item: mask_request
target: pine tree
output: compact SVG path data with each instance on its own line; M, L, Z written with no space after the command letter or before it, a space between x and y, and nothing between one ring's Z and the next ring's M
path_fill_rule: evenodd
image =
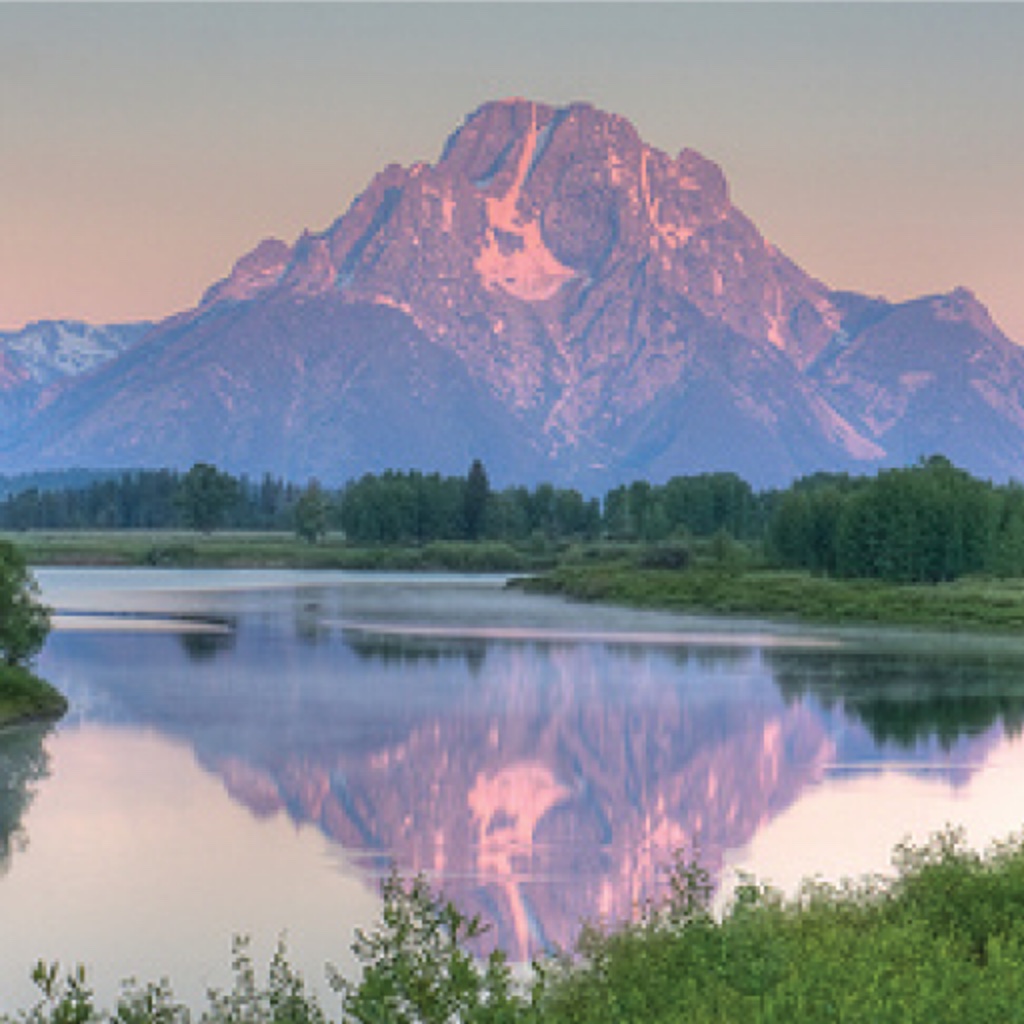
M467 478L464 496L463 509L466 535L468 539L475 540L480 537L483 527L490 494L489 480L481 461L477 459L473 461Z

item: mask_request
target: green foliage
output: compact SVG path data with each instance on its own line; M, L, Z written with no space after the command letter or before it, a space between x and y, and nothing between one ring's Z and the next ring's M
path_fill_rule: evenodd
M668 540L645 545L640 551L637 557L637 565L642 568L680 571L690 567L692 556L690 545L684 542Z
M685 914L680 921L649 916L609 931L585 930L576 959L564 958L543 970L533 995L539 1021L561 1022L757 1022L875 1024L1023 1021L1024 929L1019 907L1024 891L1024 849L1019 841L1004 844L986 858L967 852L954 834L943 834L919 849L908 847L898 853L899 874L891 884L872 879L836 887L808 882L792 901L748 879L737 888L732 904L717 921L707 913Z
M225 554L219 563L212 551L160 541L141 554L125 541L115 554L100 545L91 554L80 544L60 554L58 542L27 542L40 559L162 564L290 565L334 567L435 567L412 550L442 542L501 543L517 549L520 569L528 560L552 562L570 548L570 562L580 552L633 544L629 555L643 568L699 569L710 564L735 576L766 556L777 568L805 570L819 576L913 584L945 583L984 573L1001 579L1024 576L1024 485L997 486L970 476L939 455L908 468L885 470L870 478L821 473L797 481L786 490L757 493L735 474L714 473L672 478L662 485L640 480L611 489L602 501L547 483L493 490L481 461L475 460L464 478L416 471L367 474L332 493L313 483L304 490L265 475L260 483L233 477L201 462L183 476L167 471L130 473L94 481L81 490L43 490L37 485L0 502L0 527L17 530L54 528L166 528L179 518L204 533L227 523L234 530L289 530L318 548L330 528L343 529L350 554L278 551L272 556ZM405 548L401 553L370 555L366 549ZM683 537L691 556L684 566ZM832 608L817 617L835 619Z
M67 700L60 692L21 666L8 666L0 664L0 727L13 722L37 719L57 719L67 711Z
M733 537L749 539L760 534L764 502L745 481L732 473L713 473L684 477L675 477L659 487L642 480L615 488L605 496L604 529L612 539L659 542L681 531L700 537L710 537L720 530L726 531Z
M328 522L328 501L317 480L312 480L300 496L296 504L294 513L296 534L307 543L314 544L321 540L327 532Z
M49 632L49 612L39 599L38 587L19 551L10 543L0 541L0 662L9 666L24 665L40 650Z
M983 855L967 850L961 834L950 829L919 847L904 845L895 852L896 877L832 885L808 881L792 899L745 878L720 916L712 913L709 875L695 862L678 858L664 900L641 907L634 921L612 926L586 925L573 954L559 953L536 962L531 984L518 988L500 951L481 962L465 946L479 939L482 925L434 893L421 876L407 883L393 873L384 884L382 918L373 932L358 933L353 947L362 969L358 980L332 979L342 1001L340 1021L349 1024L811 1024L974 1024L1020 1024L1024 1017L1024 839L1010 839ZM40 964L33 975L42 995L36 1006L2 1024L187 1024L189 1014L175 1002L169 986L127 983L113 1013L98 1012L82 969L63 975L57 965ZM234 948L234 985L227 993L212 992L199 1024L326 1024L327 1017L279 947L264 983L257 977L244 940Z
M60 965L56 963L49 964L39 961L33 970L32 979L40 993L39 1001L19 1019L26 1024L88 1024L97 1019L92 990L87 984L84 968L80 965L74 970L65 974L61 973Z
M407 884L394 872L383 884L383 907L380 927L368 934L358 930L353 950L362 967L362 977L355 985L337 976L334 983L342 994L345 1018L363 1024L510 1024L520 1018L523 1006L512 984L511 973L503 953L495 950L481 967L464 946L481 936L484 930L479 918L464 916L453 903L435 897L422 875Z
M182 479L176 498L184 524L207 534L220 525L227 510L237 498L237 481L229 475L221 472L208 463L196 463Z
M325 1024L326 1018L315 996L307 992L303 977L289 964L284 943L280 941L270 964L267 982L263 986L259 981L249 950L249 941L245 938L235 938L232 965L234 977L233 987L227 992L213 990L208 994L209 1008L202 1016L200 1024Z
M766 616L824 623L882 623L891 625L924 626L962 631L979 630L1018 633L1024 626L1024 589L1017 583L974 580L936 585L900 585L874 580L846 580L815 576L808 573L738 567L725 572L713 564L700 564L678 573L638 567L622 561L566 561L542 577L517 584L535 592L560 593L580 600L610 602L624 605L691 612Z
M467 539L474 540L478 539L482 532L490 496L490 486L487 474L480 460L474 460L468 474L463 496L463 517Z
M0 1024L189 1024L193 1018L187 1007L176 1001L168 981L140 984L132 978L124 982L116 1005L112 1011L104 1012L97 1007L83 966L64 973L59 964L38 962L31 977L41 997L29 1010L15 1017L0 1016ZM245 938L235 938L232 954L233 985L228 991L210 990L207 1007L197 1018L197 1024L326 1024L327 1018L315 996L307 991L303 978L289 963L284 943L280 941L270 963L265 983L259 979Z
M417 471L368 474L331 493L313 483L304 490L265 475L260 482L232 477L200 462L183 476L168 470L125 473L96 479L80 488L44 489L40 481L0 502L0 529L165 529L181 519L204 533L225 524L236 530L293 530L304 540L317 543L331 527L342 527L350 544L360 546L420 546L438 541L501 541L550 556L560 545L597 542L643 544L656 562L664 544L682 536L713 545L704 549L720 567L735 570L749 546L763 551L781 568L806 569L815 574L906 583L946 582L981 572L1004 578L1024 575L1024 485L997 486L972 477L939 455L908 468L885 470L870 478L821 473L798 480L786 490L758 493L733 473L711 473L672 478L662 485L640 479L611 489L601 501L549 483L493 490L481 461L475 460L464 478ZM726 538L738 542L729 552Z
M766 531L767 546L779 564L848 577L872 578L905 583L950 581L981 570L1010 575L1024 571L1024 497L1017 486L999 488L975 478L935 455L910 468L885 471L870 479L826 478L802 482L777 497Z
M600 508L596 500L587 501L577 491L540 483L532 492L520 486L497 492L491 490L483 465L475 461L467 477L442 477L436 474L386 472L380 475L368 474L346 486L339 496L341 525L350 541L361 544L420 544L438 541L491 539L521 544L536 535L547 540L596 537L600 531Z

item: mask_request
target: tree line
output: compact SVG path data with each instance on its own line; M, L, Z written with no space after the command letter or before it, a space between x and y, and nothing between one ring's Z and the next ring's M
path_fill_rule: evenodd
M191 528L206 530L220 527L253 530L291 530L294 525L294 510L304 488L267 475L258 481L245 476L235 477L200 462L186 473L170 470L142 470L101 477L86 483L61 483L61 476L55 476L45 485L37 483L10 493L0 502L0 528L9 531L40 530L168 529Z
M882 579L893 582L942 582L977 572L1009 577L1024 575L1024 487L1015 481L1001 487L973 477L939 455L907 468L886 470L871 478L824 474L803 479L776 496L766 522L765 543L769 556L778 564L842 577Z
M577 542L685 542L690 538L724 538L746 542L761 552L769 564L834 576L874 578L898 582L937 582L981 572L1005 576L1024 575L1024 488L1018 483L999 485L973 477L939 455L905 468L885 470L872 476L820 473L797 480L788 488L757 492L735 473L711 473L675 477L660 485L641 480L613 488L600 499L548 483L493 489L482 462L474 461L464 476L393 470L363 476L333 490L312 481L302 487L268 475L259 480L232 476L202 462L184 473L168 470L131 472L76 486L29 487L0 500L0 530L219 528L293 531L312 542L335 530L352 543L368 545L424 544L436 541Z
M8 531L39 530L170 529L292 530L315 537L334 529L356 543L383 544L485 539L523 541L537 537L555 541L571 539L660 540L681 532L702 536L725 530L735 537L753 539L762 527L761 499L737 475L724 473L675 478L660 487L641 481L611 490L603 500L548 483L493 489L481 461L475 460L464 477L412 471L366 474L334 490L312 481L301 487L267 475L259 480L231 476L206 463L197 463L186 473L170 470L141 470L61 487L57 476L46 486L35 484L8 494L0 503L0 529Z

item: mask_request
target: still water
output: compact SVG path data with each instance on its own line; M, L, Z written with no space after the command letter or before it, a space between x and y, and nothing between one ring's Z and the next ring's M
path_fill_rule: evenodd
M581 919L622 919L659 890L675 850L695 851L725 890L741 870L790 890L812 873L833 879L887 871L893 846L955 822L981 847L1024 826L1024 645L992 640L821 630L604 609L506 591L503 578L267 572L48 570L38 574L57 626L38 664L39 671L69 695L73 711L56 729L29 728L0 733L0 1011L28 1006L30 967L38 957L86 963L102 999L109 1003L121 979L169 977L177 995L198 1005L207 987L227 985L232 935L249 934L261 964L284 934L293 960L317 983L327 961L349 972L352 929L373 923L380 877L394 863L403 873L426 872L445 893L492 924L491 937L518 959L573 940Z

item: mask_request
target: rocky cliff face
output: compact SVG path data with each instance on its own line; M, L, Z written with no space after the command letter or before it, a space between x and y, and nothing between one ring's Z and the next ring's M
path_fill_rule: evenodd
M898 465L938 452L979 474L1000 479L1022 476L1021 432L1024 428L1024 351L1001 333L977 299L964 288L945 295L929 297L897 305L853 299L843 326L808 372L832 405L884 450L886 463Z
M19 331L0 333L0 417L11 420L12 426L18 418L30 414L34 407L45 402L48 391L62 383L85 374L116 358L141 338L151 325L147 323L118 324L99 327L76 321L46 321L31 324Z
M203 457L235 469L313 472L327 479L384 465L446 469L470 450L489 457L498 480L519 474L598 486L627 477L730 468L763 485L819 468L856 469L931 453L949 434L955 409L968 425L957 451L968 468L998 465L1002 474L1024 471L1024 417L1019 353L964 293L899 306L830 291L777 251L733 204L721 169L691 149L672 156L647 146L627 120L581 104L558 109L520 99L481 106L447 141L436 163L386 167L335 223L294 243L266 239L205 295L197 308L154 329L135 360L120 360L82 388L69 389L28 443L9 445L8 458L25 463L160 464ZM428 416L433 447L424 452L421 414ZM972 367L961 396L954 364ZM452 408L430 412L449 389ZM258 447L239 440L259 434Z

